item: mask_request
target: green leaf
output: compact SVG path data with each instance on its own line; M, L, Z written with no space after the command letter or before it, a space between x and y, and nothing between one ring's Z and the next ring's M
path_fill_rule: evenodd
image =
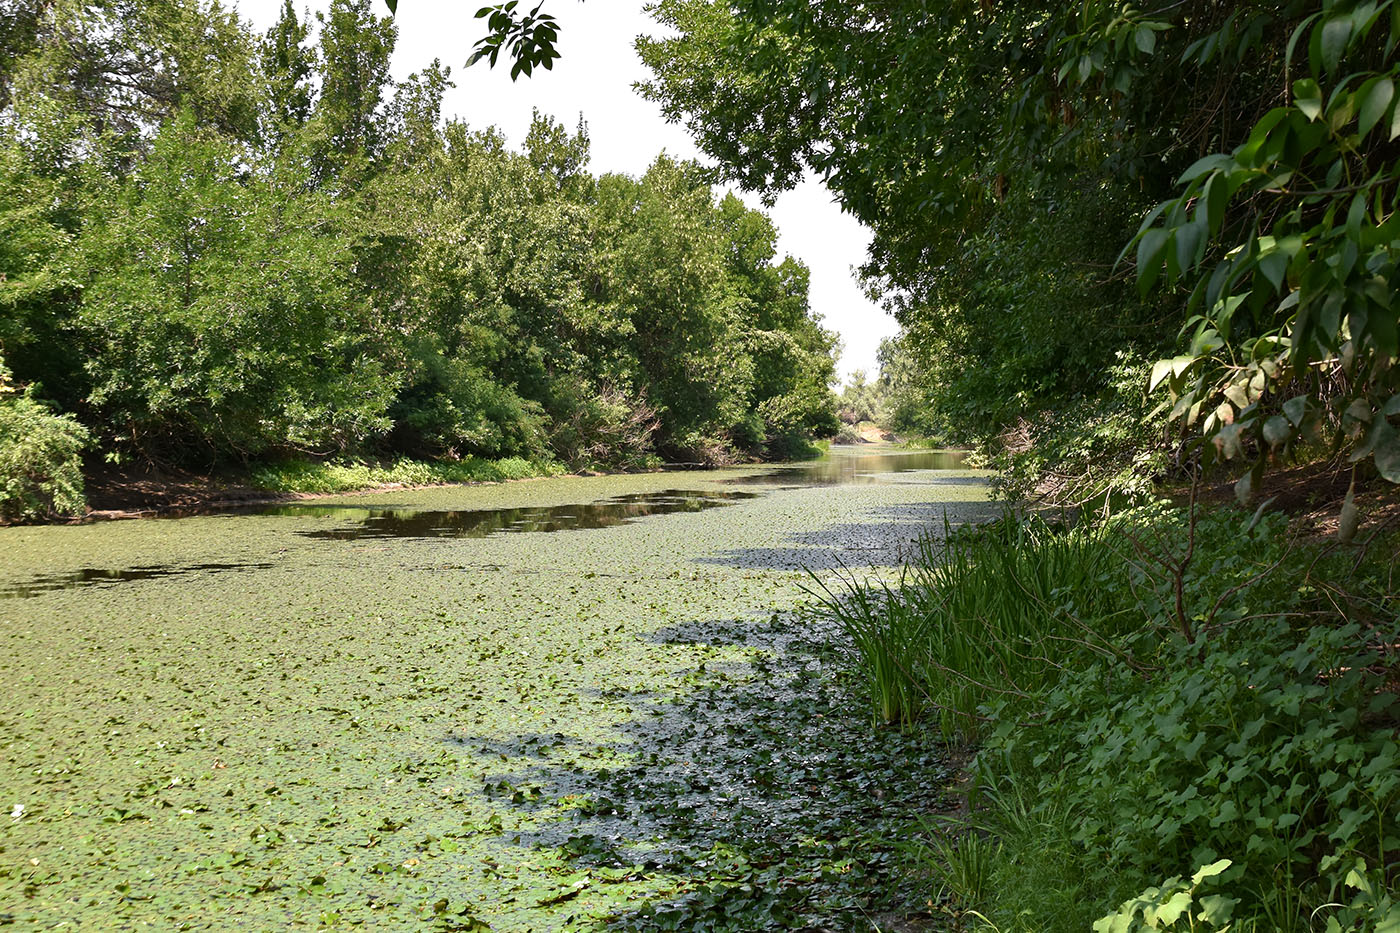
M389 10L391 15L396 15L398 0L385 0L385 3Z
M1316 80L1309 78L1294 82L1295 103L1298 108L1310 121L1315 120L1321 115L1323 108L1323 98L1321 90Z
M1229 170L1234 164L1234 159L1230 156L1217 153L1200 158L1189 167L1178 179L1178 185L1183 185L1210 172Z
M1246 506L1250 504L1255 492L1255 470L1250 470L1241 477L1234 485L1234 491L1237 501L1242 505ZM1225 455L1226 459L1231 459L1228 450Z
M1213 233L1220 230L1229 200L1229 183L1222 177L1218 175L1207 180L1203 197L1209 230Z
M1329 74L1335 72L1346 49L1352 33L1352 24L1350 16L1335 16L1324 23L1321 29L1320 49L1323 67Z
M1167 241L1167 230L1160 228L1152 228L1143 232L1139 242L1137 254L1137 271L1140 291L1145 293L1150 290L1160 276L1162 259Z
M1146 54L1152 54L1155 49L1156 40L1154 31L1149 27L1145 25L1137 26L1134 35L1134 40L1137 47L1140 51Z
M1166 927L1171 926L1188 910L1192 903L1192 895L1186 891L1178 891L1170 898L1153 912L1156 922L1152 925Z
M1373 414L1371 406L1365 398L1357 398L1351 402L1344 413L1345 417L1358 422L1370 424L1373 418Z
M1273 415L1266 420L1262 428L1263 438L1270 448L1275 449L1284 444L1293 435L1293 430L1286 419L1280 415Z
M1149 380L1148 391L1150 393L1156 390L1157 388L1164 380L1173 375L1173 360L1159 360L1153 364Z
M1183 274L1188 271L1196 264L1201 249L1206 238L1205 224L1197 223L1191 223L1177 229L1175 233L1176 261Z
M1228 924L1238 903L1236 898L1216 894L1203 896L1199 900L1200 910L1196 917L1213 928L1222 929Z
M1283 413L1295 427L1301 427L1307 412L1307 396L1296 396L1283 404Z
M1358 124L1359 133L1364 137L1377 125L1393 101L1395 88L1392 80L1387 77L1376 77L1365 83L1357 94L1360 101Z
M1387 482L1400 483L1400 432L1396 432L1385 420L1378 420L1373 427L1374 437L1373 457L1377 471Z
M1258 271L1278 290L1283 287L1287 270L1291 257L1280 250L1275 250L1259 258L1257 265Z

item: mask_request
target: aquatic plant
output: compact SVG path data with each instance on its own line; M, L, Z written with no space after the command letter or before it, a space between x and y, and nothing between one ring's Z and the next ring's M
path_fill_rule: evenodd
M981 708L996 700L1028 705L1075 659L1107 650L1107 638L1142 624L1125 583L1129 568L1118 556L1112 528L1105 526L1064 527L1041 518L1010 515L975 530L956 531L946 525L941 535L923 534L914 556L896 583L877 581L867 584L849 575L834 588L814 578L818 612L840 623L853 642L855 661L868 687L877 720L910 728L922 717L931 714L946 737L974 738L987 718Z

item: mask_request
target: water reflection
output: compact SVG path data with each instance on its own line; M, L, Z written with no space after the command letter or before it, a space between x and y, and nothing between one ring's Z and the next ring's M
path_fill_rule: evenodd
M124 582L203 573L217 573L229 571L266 569L272 567L271 563L259 562L255 563L208 563L183 566L168 566L158 565L119 569L86 568L71 572L39 575L20 583L12 584L0 590L0 598L28 598L55 591L107 583Z
M790 486L833 485L880 482L882 476L920 471L961 469L967 456L965 451L940 450L900 452L867 453L858 447L833 447L829 456L805 463L791 464L725 481L732 484L747 485L786 485ZM940 477L936 482L983 482L983 480L958 477Z
M755 497L763 492L732 489L701 491L673 489L659 492L628 494L584 504L497 509L429 510L389 506L372 507L350 504L289 504L216 510L226 515L255 515L341 519L332 527L295 530L303 537L332 540L453 537L482 538L498 534L529 533L603 528L630 523L647 516L700 511ZM829 455L816 461L767 468L722 482L727 485L779 487L822 486L873 482L982 483L980 478L934 474L900 480L891 475L960 469L966 455L958 451L898 451L868 452L856 447L835 447ZM0 588L0 599L33 597L58 590L176 576L269 568L272 564L251 562L140 566L121 569L87 568L70 572L41 575Z
M406 509L329 506L284 506L263 510L262 514L333 517L358 520L351 526L296 532L305 537L335 540L450 537L482 538L497 534L547 532L603 528L628 523L649 515L696 512L755 497L757 493L734 491L700 491L668 490L660 492L624 495L587 504L479 510L429 511Z

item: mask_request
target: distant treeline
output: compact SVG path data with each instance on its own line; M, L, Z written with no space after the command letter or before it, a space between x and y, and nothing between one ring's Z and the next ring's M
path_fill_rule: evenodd
M717 200L702 167L660 156L642 178L589 173L587 127L571 131L538 114L520 152L493 130L475 131L440 114L450 74L437 64L399 84L388 77L396 29L364 0L335 0L312 29L287 2L277 26L260 36L214 0L51 0L0 7L0 372L0 392L22 393L31 420L37 403L80 423L101 451L164 462L206 463L303 453L553 458L575 465L625 465L657 455L716 462L739 456L787 456L837 428L831 391L835 339L808 310L808 269L790 258L775 262L775 229L732 195Z

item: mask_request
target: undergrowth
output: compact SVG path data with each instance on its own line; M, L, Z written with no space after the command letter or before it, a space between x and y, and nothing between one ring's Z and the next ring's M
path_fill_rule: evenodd
M1112 526L1067 527L1036 517L1022 520L1011 514L974 531L945 529L944 537L924 536L898 583L865 585L851 577L835 591L815 578L820 611L839 620L855 643L857 663L869 687L877 720L910 728L922 717L932 717L947 737L975 738L984 719L979 707L1002 694L1028 700L1055 680L1059 669L1081 655L1104 650L1101 637L1131 624L1131 590L1125 585L1128 568L1115 559Z
M373 463L358 461L328 461L290 460L256 465L249 470L248 482L260 488L277 492L303 492L336 493L394 484L409 486L475 482L493 482L563 474L566 468L555 462L508 458L496 460L470 457L453 461L426 461L402 459L386 463Z
M90 440L88 432L72 416L58 413L29 390L21 390L12 385L10 372L0 356L0 522L40 520L57 515L81 515L86 507L81 457Z
M1400 927L1396 893L1400 861L1400 711L1395 694L1400 623L1396 614L1396 538L1372 540L1363 548L1300 541L1279 515L1249 515L1225 509L1203 516L1159 504L1074 528L1012 516L978 530L948 534L946 546L927 539L898 585L857 584L824 594L824 612L841 622L852 641L852 664L867 685L879 719L979 743L968 817L934 824L911 849L939 905L960 926L1010 931L1125 931L1143 929L1393 930Z

